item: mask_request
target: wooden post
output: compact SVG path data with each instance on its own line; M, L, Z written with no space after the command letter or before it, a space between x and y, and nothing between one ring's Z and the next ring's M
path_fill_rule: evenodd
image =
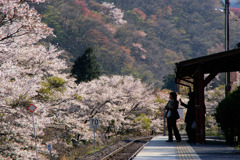
M199 143L204 143L205 141L205 112L206 112L204 100L204 76L203 71L202 73L200 66L198 70L195 74L194 85L195 98L195 102L196 120L196 142Z

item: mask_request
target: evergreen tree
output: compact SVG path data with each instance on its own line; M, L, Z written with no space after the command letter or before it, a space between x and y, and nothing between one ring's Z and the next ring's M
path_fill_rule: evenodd
M93 53L93 49L89 47L85 50L85 51L83 55L77 58L77 59L75 62L71 71L72 75L73 76L77 79L76 82L77 83L84 82L82 81L87 82L99 77L100 75L100 71L98 63L97 63L95 54Z

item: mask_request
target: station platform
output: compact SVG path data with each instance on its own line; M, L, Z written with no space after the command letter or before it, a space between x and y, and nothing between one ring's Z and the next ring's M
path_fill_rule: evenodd
M222 160L220 159L226 160L230 160L228 159L235 160L240 159L240 153L238 150L234 149L234 147L226 145L225 141L217 137L206 137L206 143L202 144L192 144L187 143L187 138L186 136L182 136L182 141L180 142L167 142L165 141L169 138L166 136L154 136L151 141L147 143L144 147L137 155L134 159L135 160L201 160Z

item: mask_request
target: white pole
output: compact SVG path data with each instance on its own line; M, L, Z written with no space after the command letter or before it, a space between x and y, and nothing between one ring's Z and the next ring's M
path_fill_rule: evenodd
M94 153L95 151L95 126L94 128Z
M230 43L229 40L230 42L229 38L230 40L229 36L230 38L229 27L229 7L230 3L229 0L225 0L225 51L229 51L229 45ZM231 89L230 78L230 72L226 72L225 77L226 77L225 84L225 96L227 96Z
M33 120L33 124L34 132L35 142L36 154L37 160L38 160L38 156L37 145L36 136L35 127L34 118L34 114L32 113Z
M164 108L163 121L163 127L164 125L163 132L163 136L167 135L166 134L166 120L165 116L166 112L165 114L165 110Z

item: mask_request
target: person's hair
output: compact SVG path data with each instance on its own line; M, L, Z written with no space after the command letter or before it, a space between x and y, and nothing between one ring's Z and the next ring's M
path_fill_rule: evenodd
M177 99L177 95L176 92L170 92L170 96L175 100Z

